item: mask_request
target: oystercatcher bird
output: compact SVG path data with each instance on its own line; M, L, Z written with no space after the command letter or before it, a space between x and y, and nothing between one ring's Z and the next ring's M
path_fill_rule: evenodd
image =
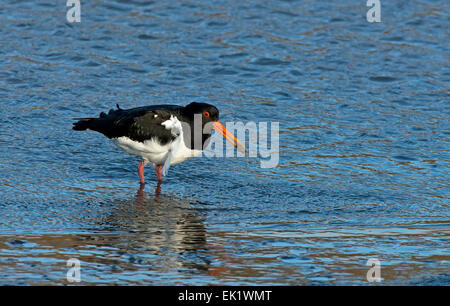
M111 109L107 115L104 111L97 118L74 118L77 122L73 123L73 129L80 131L89 129L101 133L110 139L119 147L128 153L139 156L141 160L138 165L138 173L141 185L145 185L144 172L144 166L149 163L156 168L156 172L158 183L162 183L162 175L166 175L170 166L184 161L192 157L198 156L207 147L213 128L240 150L246 150L244 146L219 122L219 110L214 106L209 104L193 102L184 107L175 105L158 105L146 106L128 109L121 109L118 104L116 110Z

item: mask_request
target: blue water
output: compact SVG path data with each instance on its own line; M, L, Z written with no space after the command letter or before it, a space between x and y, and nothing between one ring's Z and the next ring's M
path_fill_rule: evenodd
M222 285L367 285L368 258L376 258L381 262L381 284L450 284L450 236L449 139L450 134L448 13L449 1L381 1L381 23L368 23L366 1L108 1L82 1L80 23L67 23L65 1L3 1L0 5L0 284L27 285L66 285L67 259L75 258L81 261L81 284ZM263 169L257 158L195 158L171 168L157 196L153 169L146 169L147 185L142 193L138 192L137 158L123 153L99 133L71 131L73 117L96 115L119 104L123 108L154 104L186 104L193 101L215 104L221 112L221 121L280 122L280 157L278 167Z

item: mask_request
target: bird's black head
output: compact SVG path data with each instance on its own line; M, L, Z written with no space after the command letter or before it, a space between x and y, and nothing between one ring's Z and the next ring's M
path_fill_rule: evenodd
M183 120L190 124L190 129L191 133L185 133L185 141L186 145L191 148L194 148L194 140L196 136L201 138L201 147L195 149L203 150L208 144L209 140L211 136L211 132L214 127L213 124L219 120L219 113L218 109L214 106L210 104L204 103L192 102L183 108L182 113ZM201 125L201 130L196 130L195 126L200 127ZM200 146L199 141L196 146ZM202 134L196 135L197 132ZM189 139L186 137L190 137Z
M197 149L203 150L208 144L213 129L218 132L235 146L239 146L246 150L244 146L222 125L219 120L219 111L215 106L205 103L192 102L188 105L184 107L182 111L183 117L188 121L191 126L191 128L195 126L195 120L201 119L201 124L202 128L201 135L195 135L195 128L191 129L190 139L185 139L185 144L187 144L189 148L197 147L196 143L200 142L194 142L195 136L201 137L202 143L201 148L199 144Z
M196 114L197 115L201 115L202 122L202 126L210 122L215 122L219 120L219 113L218 109L214 106L210 104L204 103L193 102L189 104L183 109L183 115L191 120L194 120Z

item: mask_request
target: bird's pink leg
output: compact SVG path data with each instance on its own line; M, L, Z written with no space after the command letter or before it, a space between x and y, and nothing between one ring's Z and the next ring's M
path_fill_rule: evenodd
M140 179L140 183L143 184L145 184L144 171L145 161L143 160L142 159L138 166L138 174Z
M161 172L162 168L162 165L158 165L156 168L156 173L158 182L161 183L162 183L162 176Z
M158 196L160 195L161 191L161 182L158 181L157 186L155 190L155 195Z

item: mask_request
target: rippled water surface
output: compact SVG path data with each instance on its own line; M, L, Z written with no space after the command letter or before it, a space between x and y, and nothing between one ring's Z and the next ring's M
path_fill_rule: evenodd
M5 1L0 2L0 284L27 285L67 284L67 259L80 259L82 284L294 285L337 284L367 285L368 258L380 259L382 284L450 284L449 142L450 130L449 84L448 1L382 1L382 23L366 22L366 0L350 1L82 1L80 23L67 23L65 1ZM192 101L211 102L221 110L221 121L279 122L280 160L277 168L261 168L258 158L195 158L171 168L157 196L153 169L146 169L148 184L142 192L138 192L137 158L123 153L99 133L71 131L72 117L93 116L118 104L123 108L154 104L186 104Z

